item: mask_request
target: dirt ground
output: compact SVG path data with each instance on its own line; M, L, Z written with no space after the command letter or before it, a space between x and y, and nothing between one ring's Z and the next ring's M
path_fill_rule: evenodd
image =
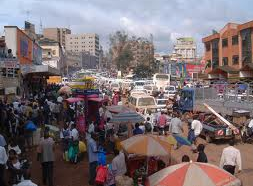
M62 155L60 150L60 146L57 146L56 151L56 159L54 173L54 180L55 186L84 186L88 185L88 163L87 156L79 163L75 165L70 163L62 161ZM244 186L253 186L253 144L240 144L238 143L235 147L241 151L242 161L242 168L243 168L242 172L235 175L242 180ZM207 155L209 163L216 164L214 165L219 165L220 159L222 152L223 148L228 146L226 141L218 141L214 143L206 143L205 140L200 138L197 143L202 143L206 145L205 151ZM41 172L41 168L40 163L36 161L36 155L35 151L31 153L32 165L32 180L38 185L42 186ZM178 162L180 162L183 155L188 155L192 161L196 161L198 155L191 152L190 147L186 146L182 146L177 150L173 150L172 154L173 158Z

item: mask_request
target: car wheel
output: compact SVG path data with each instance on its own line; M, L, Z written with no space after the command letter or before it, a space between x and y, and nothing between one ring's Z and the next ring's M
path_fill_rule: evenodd
M212 141L212 139L209 134L206 134L205 137L207 143L211 143Z

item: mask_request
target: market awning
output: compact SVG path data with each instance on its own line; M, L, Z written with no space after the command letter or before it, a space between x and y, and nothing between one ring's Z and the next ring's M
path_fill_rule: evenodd
M249 63L247 64L240 69L240 71L253 71L253 63Z
M131 109L125 106L121 105L115 105L113 106L107 106L107 108L110 112L114 113L118 113L129 112L131 111Z
M60 75L60 71L59 70L48 65L21 65L21 73L24 75L34 73L38 74L36 73L39 73L49 75Z
M222 72L223 72L231 74L238 74L239 72L240 71L229 66L220 66L216 68L209 72L209 74L218 74Z
M99 98L88 98L88 101L100 102L104 102L109 100L109 98L107 97L101 98L97 97Z
M69 103L75 103L80 101L84 101L84 99L82 98L68 98L65 100Z

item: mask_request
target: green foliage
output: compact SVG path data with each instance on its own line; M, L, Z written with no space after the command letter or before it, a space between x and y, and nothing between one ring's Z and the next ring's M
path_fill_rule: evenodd
M147 78L152 76L154 72L154 71L151 66L148 66L143 64L139 64L134 70L134 74L135 74L137 78Z
M130 49L128 48L130 47L126 47L119 53L118 57L115 58L115 61L118 69L124 73L124 71L125 73L130 64L130 61L133 60L133 55Z

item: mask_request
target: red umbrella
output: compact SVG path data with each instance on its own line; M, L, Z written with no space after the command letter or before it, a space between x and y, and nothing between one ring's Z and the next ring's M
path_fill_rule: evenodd
M81 101L85 101L84 100L83 98L68 98L65 100L69 103L73 103Z
M206 163L201 163L193 162L195 163L189 162L191 163L183 163L168 167L152 175L148 178L148 185L151 186L172 186L170 185L177 186L241 186L241 181L226 171L214 165Z

